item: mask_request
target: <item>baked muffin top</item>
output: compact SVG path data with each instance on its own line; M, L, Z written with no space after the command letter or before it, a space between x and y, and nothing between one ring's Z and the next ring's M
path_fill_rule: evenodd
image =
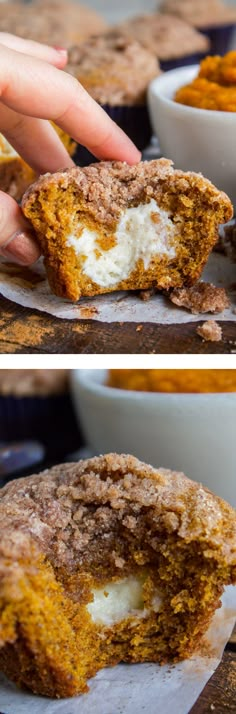
M84 43L70 49L69 54L67 70L76 77L97 102L103 105L108 104L113 106L124 105L143 104L146 100L146 93L149 82L160 73L159 63L155 55L136 41L128 38L119 33L115 34L111 32L96 37L92 37Z
M120 32L134 38L153 53L161 60L174 59L183 56L206 52L210 46L208 38L202 35L190 25L183 20L172 15L156 13L149 15L144 15L136 16L117 26L114 31Z
M210 27L212 26L236 22L236 9L227 5L221 0L163 0L162 4L157 8L160 12L173 14L184 20L190 24L198 28Z
M21 370L13 369L2 369L0 372L0 395L7 396L24 397L47 396L54 394L58 394L66 392L68 388L68 370L62 369L25 369Z
M51 2L43 2L39 1L26 6L23 2L14 2L0 3L0 31L12 33L24 38L29 38L37 41L54 45L69 46L75 42L82 41L92 34L96 34L105 30L107 26L102 17L94 11L75 2L62 2L62 0L51 0Z
M214 558L216 562L234 569L236 578L236 515L234 509L201 485L188 479L184 474L164 469L155 469L128 455L110 454L75 463L58 465L40 474L10 482L0 492L0 523L1 535L0 555L2 549L23 558L32 540L50 560L54 567L60 567L73 571L76 567L95 558L97 563L107 557L115 562L116 554L116 542L114 536L118 539L119 528L127 528L127 533L135 531L142 543L142 534L152 545L154 536L161 530L187 541L201 543L206 558Z
M88 202L89 211L100 223L111 224L120 217L122 210L133 202L138 204L143 202L150 201L153 196L158 200L158 195L162 195L164 182L168 183L174 193L178 194L185 191L199 191L204 197L205 205L214 202L216 212L220 205L224 208L224 223L232 217L232 208L230 200L225 194L217 189L209 180L194 172L185 173L180 170L175 170L171 161L163 158L150 161L143 161L131 167L124 162L116 162L102 161L83 168L77 167L52 174L46 174L38 179L26 192L22 201L23 212L28 216L29 207L36 203L39 192L43 191L47 193L53 187L58 186L65 190L71 185L75 186L76 192L80 192L81 200Z

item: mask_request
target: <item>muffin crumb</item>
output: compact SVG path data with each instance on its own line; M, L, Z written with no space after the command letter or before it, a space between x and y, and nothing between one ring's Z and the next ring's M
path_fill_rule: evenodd
M175 288L169 293L169 297L172 302L179 307L183 307L189 310L194 314L209 312L216 313L222 313L230 304L230 302L225 289L217 287L214 284L201 281L192 287L188 288Z
M217 322L213 320L210 320L205 322L201 325L197 327L196 331L199 336L203 338L204 341L217 342L223 341L222 340L222 328Z

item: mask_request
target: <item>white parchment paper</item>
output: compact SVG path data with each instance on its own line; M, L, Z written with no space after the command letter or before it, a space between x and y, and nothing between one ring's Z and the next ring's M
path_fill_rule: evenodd
M216 613L205 639L207 655L203 656L199 654L175 666L159 666L155 664L129 665L122 665L101 671L90 682L90 692L82 696L64 700L52 700L19 692L4 676L0 676L0 711L5 714L174 714L188 714L195 701L220 662L223 650L229 638L236 619L236 588L228 586L222 599L223 605Z
M57 317L77 320L82 319L93 319L108 323L115 322L135 322L139 323L150 322L158 324L176 324L211 319L213 314L207 313L199 315L192 315L189 311L182 308L178 308L167 298L160 293L155 295L147 302L142 301L137 294L126 292L119 292L93 298L84 298L74 304L59 298L51 293L47 280L42 259L31 269L21 268L4 263L0 264L0 293L5 297L23 306L45 312ZM217 321L236 321L236 265L223 255L216 253L212 253L203 274L202 279L217 286L226 288L232 305L223 312L216 316Z

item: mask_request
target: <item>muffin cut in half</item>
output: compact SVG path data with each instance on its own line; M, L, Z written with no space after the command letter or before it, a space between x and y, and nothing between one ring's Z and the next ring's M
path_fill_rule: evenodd
M189 657L198 646L220 601L224 585L236 582L236 516L232 508L199 484L192 482L182 474L162 469L156 470L131 456L111 454L72 464L63 464L41 474L9 483L0 493L0 667L10 679L40 694L55 697L67 697L87 691L87 680L101 668L121 662L170 662Z
M58 295L76 301L82 296L91 296L118 290L179 287L193 284L199 277L209 254L218 237L218 225L231 219L233 211L230 199L199 174L174 170L171 162L165 159L141 163L131 167L121 162L101 162L82 169L78 167L51 175L47 173L31 186L24 196L22 206L24 214L30 221L35 231L44 256L51 289Z

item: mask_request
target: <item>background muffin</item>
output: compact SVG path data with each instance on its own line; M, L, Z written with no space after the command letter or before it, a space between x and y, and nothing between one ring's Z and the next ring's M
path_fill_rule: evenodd
M72 451L78 449L83 441L75 417L69 392L69 370L6 370L2 369L0 373L0 443L10 443L15 441L36 440L44 445L46 452L46 462L52 463L61 459Z
M143 45L147 49L156 55L159 60L161 69L166 70L187 64L192 64L199 61L206 53L209 48L209 40L204 36L183 20L172 15L155 13L150 15L138 15L116 26L116 32L121 32L127 36L132 37Z
M111 31L105 34L91 38L84 43L71 48L69 52L69 61L67 70L76 77L89 93L105 110L118 125L125 131L141 150L147 146L151 137L151 129L147 107L146 98L148 84L160 71L159 64L155 55L136 41L127 37L116 31ZM81 146L77 158L81 164L86 157L84 151Z
M0 3L0 31L10 32L26 39L31 39L52 45L58 45L66 47L78 41L82 41L90 35L103 31L106 27L105 20L97 13L89 8L71 0L51 0L48 2L45 0L39 0L26 5L22 0L17 2Z
M22 158L5 138L1 133L0 136L0 189L12 196L15 200L20 201L28 186L36 180L37 174ZM53 125L70 156L74 155L76 148L76 143L61 129L54 124Z
M221 0L164 0L158 9L164 13L170 13L184 20L208 36L211 43L211 50L213 54L216 53L224 54L229 47L236 22L236 9L227 5Z

